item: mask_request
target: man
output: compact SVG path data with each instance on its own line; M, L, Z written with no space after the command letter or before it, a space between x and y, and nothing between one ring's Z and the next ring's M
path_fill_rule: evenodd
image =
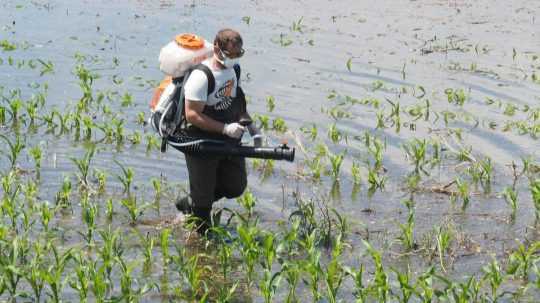
M240 120L250 121L251 119L245 108L245 99L239 85L239 68L234 67L244 53L242 39L239 33L231 29L223 29L217 33L214 43L214 54L212 58L206 60L202 64L208 67L215 80L214 90L208 93L209 75L199 69L195 69L190 75L184 87L185 97L185 115L189 129L210 138L219 138L224 140L239 141L246 128L253 137L259 140L254 140L256 145L260 145L260 132L253 124L246 126L239 124ZM247 184L247 177L245 159L240 157L210 156L191 154L186 154L185 157L188 170L190 187L190 196L179 199L176 203L177 209L185 214L190 214L195 220L198 233L204 233L210 225L212 204L222 198L233 198L241 196Z

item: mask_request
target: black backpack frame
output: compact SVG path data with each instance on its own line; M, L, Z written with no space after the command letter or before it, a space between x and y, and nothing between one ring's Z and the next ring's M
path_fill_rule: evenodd
M215 78L209 67L203 64L199 64L192 67L181 77L173 78L172 82L175 86L174 92L171 98L173 101L171 110L167 110L163 113L156 112L152 114L151 119L150 118L152 125L160 135L162 137L161 148L160 147L161 152L166 152L167 144L172 135L179 130L185 129L187 125L187 121L185 115L185 95L183 87L184 87L189 77L194 70L200 70L205 73L208 80L207 95L208 96L215 90ZM237 64L233 67L236 75L237 83L239 83L241 72L241 67ZM174 126L167 130L162 130L161 125L164 120L169 122L168 124Z

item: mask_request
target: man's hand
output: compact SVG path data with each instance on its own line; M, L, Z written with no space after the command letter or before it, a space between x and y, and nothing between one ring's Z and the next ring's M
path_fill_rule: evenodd
M245 127L235 122L236 123L226 124L224 125L222 133L232 138L238 139L242 136L244 131L245 131Z
M260 147L262 146L263 136L261 133L260 129L257 127L256 127L254 123L253 123L248 126L248 130L253 139L254 145L256 147Z

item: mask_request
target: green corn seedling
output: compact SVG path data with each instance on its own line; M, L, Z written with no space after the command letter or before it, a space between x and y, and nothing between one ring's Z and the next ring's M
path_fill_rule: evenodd
M531 268L533 264L537 262L535 255L540 252L540 242L536 242L527 247L523 244L519 244L517 250L512 253L509 258L507 272L508 274L517 276L525 281L529 281L529 273Z
M512 222L514 222L516 217L516 214L518 206L517 193L510 187L506 187L503 192L503 195L506 201L509 205L511 208L511 213L510 217Z
M5 249L0 250L0 269L2 272L2 288L6 290L9 294L13 301L15 301L15 299L18 295L18 285L21 279L24 278L24 274L21 269L19 265L21 256L20 255L21 251L20 247L24 245L22 240L16 235L10 242Z
M345 154L345 153L335 155L331 154L328 155L331 165L332 169L331 174L334 181L340 180L339 179L340 171L343 161Z
M54 258L54 264L50 265L44 273L44 278L48 285L50 292L46 294L48 295L52 302L62 302L62 292L64 287L67 282L67 278L63 278L64 271L67 264L73 257L73 249L71 248L67 250L63 253L59 253L55 245L50 244L48 249L52 250Z
M115 163L120 167L122 171L122 175L117 175L118 180L123 184L124 188L124 193L130 194L131 185L133 181L134 173L133 169L130 167L127 168L119 162L115 160Z
M91 202L87 202L82 205L82 218L87 228L85 234L81 234L86 241L89 246L93 241L93 236L96 226L96 218L98 214L98 208L96 204Z
M124 206L127 211L130 218L130 224L135 225L139 217L143 215L143 214L146 209L151 207L153 205L150 203L146 203L140 206L138 206L136 197L130 196L121 200L121 204Z
M9 154L7 154L7 156L13 169L16 166L18 158L21 152L25 147L25 145L22 141L22 139L18 132L17 131L16 136L14 142L4 135L0 134L0 138L1 138L6 142L8 146ZM2 153L6 153L2 150L1 151Z
M120 266L120 270L121 278L120 276L121 297L119 301L128 302L138 302L143 295L150 291L155 287L155 283L145 283L141 286L135 289L133 286L133 282L139 284L139 281L133 278L133 274L132 273L138 264L137 261L127 263L121 258L117 258Z
M435 267L431 267L423 273L418 277L415 285L416 293L422 303L429 303L433 302L433 298L435 294L433 283L433 278L435 271Z
M349 267L344 267L345 272L353 279L354 285L354 289L353 294L356 300L355 303L366 303L369 295L369 289L365 286L363 281L364 265L360 264L359 268L357 270Z
M415 248L414 235L413 236L415 222L414 217L415 213L414 206L414 202L411 200L407 200L402 203L407 207L408 211L407 223L403 224L399 224L400 230L401 228L402 233L399 239L407 251L413 250Z
M106 189L107 173L104 171L99 169L95 169L94 171L94 175L97 180L97 184L98 186L97 191L100 193L104 193Z
M375 272L373 281L373 285L370 286L375 292L380 303L381 302L387 302L390 291L389 279L383 267L381 254L376 250L366 241L362 240L363 244L365 245L367 250L373 261L375 266Z
M109 221L112 221L114 213L114 206L113 201L110 197L110 199L107 199L106 204L106 216Z
M49 224L54 215L54 209L49 206L48 202L46 202L41 205L40 211L41 209L40 215L41 223L46 234L49 232Z
M89 189L90 187L89 181L88 178L90 170L89 171L90 167L91 161L95 153L95 148L93 145L85 154L83 158L81 159L70 158L72 162L74 162L76 165L79 171L78 177L79 179L79 184L85 189Z
M71 206L70 197L72 189L72 184L70 178L67 176L65 176L60 190L56 195L55 199L56 201L56 205L57 205L63 208L67 208L67 207Z
M162 258L164 266L168 265L170 262L169 246L169 242L171 231L169 228L165 228L161 230L160 235L160 243L162 255Z
M353 161L351 168L351 174L354 186L355 185L360 185L361 183L361 169L359 164L355 161Z
M470 203L470 201L469 188L467 183L462 181L460 178L456 178L458 179L455 179L459 195L462 200L462 206L461 208L464 212Z
M483 279L489 281L490 286L491 290L491 298L490 298L492 302L497 302L499 296L498 291L504 279L503 273L496 259L493 259L489 264L483 267L484 276Z
M445 254L450 247L453 235L451 231L447 227L439 226L437 229L436 239L437 241L437 248L440 264L444 272L446 272L443 261Z
M90 289L90 283L89 279L91 276L90 272L90 268L87 261L84 256L80 251L73 258L76 263L75 272L69 282L70 287L74 289L78 293L80 302L84 303L88 302L88 297Z
M25 277L28 283L32 289L33 295L36 302L40 302L43 291L45 284L43 272L43 259L44 247L38 240L33 246L34 255L30 263L29 269L25 273Z
M346 275L346 272L341 263L340 260L343 250L344 244L342 241L341 235L338 235L334 241L332 250L331 259L327 266L325 271L323 271L325 277L325 281L327 293L327 297L329 302L334 303L338 302L338 292L343 282Z
M401 296L400 296L396 294L395 296L398 301L402 303L406 303L409 302L415 290L413 285L411 283L411 275L409 267L405 273L400 272L396 269L392 268L392 270L396 275L399 285L401 292Z
M259 233L259 229L255 226L249 226L245 223L242 223L237 226L237 230L239 237L240 248L240 252L243 258L243 261L246 267L247 277L247 282L250 286L254 280L254 268L260 254L259 247L256 238Z
M285 278L287 282L289 288L288 289L286 300L285 302L290 303L298 302L298 299L296 295L296 290L298 283L300 279L300 267L298 263L294 261L288 261L283 264L281 271Z
M317 230L313 230L301 243L302 247L308 253L307 259L303 261L302 267L303 271L308 275L308 285L312 295L312 301L316 302L321 299L321 294L319 291L319 282L321 278L321 274L320 252L316 244L317 234Z
M40 146L38 145L36 145L29 150L29 153L33 159L35 164L36 171L36 175L39 180L40 177L41 166L42 156L42 151Z
M142 244L143 249L144 261L144 270L142 270L146 273L149 273L151 269L153 260L153 251L155 240L156 239L149 234L151 233L147 233L143 238L143 236L139 234L139 238Z
M419 175L422 173L426 175L430 175L428 171L426 171L424 167L428 162L426 158L427 150L427 142L425 139L421 140L415 138L413 141L403 145L403 147L407 155L407 158L411 160L415 167L414 174Z

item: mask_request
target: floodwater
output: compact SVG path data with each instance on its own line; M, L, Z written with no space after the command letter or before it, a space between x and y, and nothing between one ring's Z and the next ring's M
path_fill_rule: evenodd
M450 274L459 277L478 273L491 256L502 257L520 239L537 236L534 227L534 210L526 182L517 183L520 203L516 223L508 223L509 208L498 192L512 183L509 165L525 157L540 160L540 142L534 136L513 130L503 131L506 121L526 121L528 114L519 110L527 107L539 109L540 103L540 83L531 79L534 72L540 78L540 54L540 1L363 1L351 0L329 1L101 1L26 1L4 0L0 5L0 41L5 39L23 46L12 52L0 52L0 85L5 91L20 87L24 93L31 93L30 83L48 83L47 108L64 109L75 104L82 95L74 71L77 53L87 56L84 65L100 74L93 88L132 95L133 105L120 109L117 95L110 106L124 117L126 132L137 130L146 134L153 130L135 123L138 112L147 113L153 87L163 76L158 67L158 51L178 33L193 32L210 39L223 27L236 28L243 36L246 53L242 60L242 84L250 98L249 111L283 119L290 131L284 134L268 133L273 145L285 137L292 146L305 145L307 154L299 150L294 163L276 162L274 174L264 180L258 171L250 171L250 188L259 200L255 209L265 227L274 228L278 221L287 219L294 206L293 192L299 191L303 197L324 200L347 216L351 226L350 247L345 258L351 265L356 263L363 249L360 239L368 234L376 247L389 249L388 261L397 266L406 266L391 251L400 251L395 239L399 233L398 223L406 220L407 211L400 202L409 196L404 189L404 176L413 169L401 147L408 139L432 136L445 129L443 118L416 121L414 130L403 126L398 134L393 127L377 129L376 113L382 109L360 104L338 107L351 115L335 121L324 112L350 96L357 99L378 98L388 114L390 103L398 101L404 109L426 99L430 100L432 112L455 111L458 117L449 127L462 129L462 141L448 139L445 154L461 147L471 147L475 159L491 158L494 168L492 193L483 195L481 188L474 190L467 213L460 212L460 202L451 203L448 196L427 192L416 195L416 235L420 237L449 219L465 240L457 250ZM187 184L187 173L182 154L172 150L162 154L155 150L150 152L143 145L117 148L103 145L91 165L110 172L108 187L120 195L123 188L114 175L121 173L115 160L134 170L136 187L151 198L151 179L164 177L174 192L162 200L159 214L149 211L145 218L159 221L176 215L171 201ZM76 169L70 157L83 157L84 146L67 136L38 133L27 136L28 145L41 144L46 150L42 171L41 197L52 201L64 178ZM327 143L332 153L347 151L340 177L339 194L330 199L331 178L325 175L319 184L297 176L308 169L303 160L314 155L314 145L300 129L314 124L318 127L318 140ZM363 170L363 184L354 196L350 167L354 158L358 163L369 157L361 140L353 139L365 132L378 136L386 142L383 163L388 179L385 189L369 197L366 184L367 170ZM448 184L462 170L449 158L433 170L424 180L426 188ZM39 59L54 62L54 73L40 76L39 71L25 67L17 68L8 64L8 55L17 60ZM449 103L445 92L447 88L463 90L468 97L463 109ZM349 138L334 145L325 134L333 122ZM61 219L65 230L80 225L77 209L73 216ZM514 116L504 114L505 104L515 104L518 109ZM421 257L410 256L410 265L427 266ZM275 109L269 113L266 100L271 95L275 100ZM235 207L234 201L222 201L219 206ZM66 240L79 241L79 235L72 234ZM495 100L495 105L485 104L488 99ZM413 119L402 117L404 123Z

